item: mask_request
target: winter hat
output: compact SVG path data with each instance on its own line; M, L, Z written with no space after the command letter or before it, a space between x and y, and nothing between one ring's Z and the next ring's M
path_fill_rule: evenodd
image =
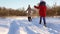
M46 2L42 0L40 1L40 5L46 5Z

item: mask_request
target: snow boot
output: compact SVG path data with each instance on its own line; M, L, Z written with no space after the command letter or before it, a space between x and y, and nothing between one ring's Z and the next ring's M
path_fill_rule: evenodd
M46 27L47 27L45 23L44 25Z

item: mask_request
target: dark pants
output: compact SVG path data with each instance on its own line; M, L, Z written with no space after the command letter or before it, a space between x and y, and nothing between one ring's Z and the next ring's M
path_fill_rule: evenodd
M40 17L40 25L42 21L43 18L44 24L45 26L46 22L45 17Z
M28 17L28 21L32 21L31 17Z

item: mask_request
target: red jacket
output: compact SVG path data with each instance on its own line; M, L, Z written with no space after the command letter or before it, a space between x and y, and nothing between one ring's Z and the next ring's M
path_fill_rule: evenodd
M39 9L39 14L41 17L45 17L46 15L46 6L33 6L38 9Z

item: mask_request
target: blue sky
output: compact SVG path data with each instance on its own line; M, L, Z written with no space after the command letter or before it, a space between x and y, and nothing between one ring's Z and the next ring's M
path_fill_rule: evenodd
M38 2L39 4L40 0L0 0L0 7L13 8L13 9L24 8L22 7L27 8L29 4L30 4L32 8L35 4L36 6ZM52 6L56 1L57 5L60 5L60 0L43 0L46 1L47 5Z

